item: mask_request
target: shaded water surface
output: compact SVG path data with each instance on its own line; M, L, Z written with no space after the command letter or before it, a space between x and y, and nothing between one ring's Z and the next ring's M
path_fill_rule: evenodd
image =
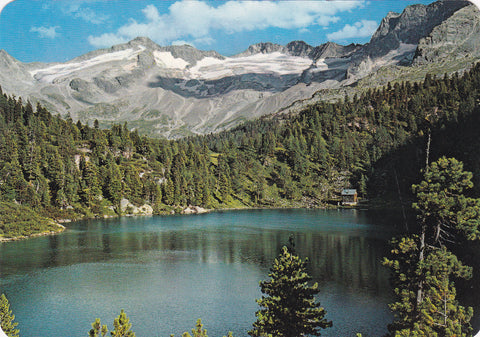
M261 297L258 282L266 278L272 262L291 234L295 236L297 254L309 257L311 274L320 286L319 300L327 311L327 318L333 321L334 327L323 331L322 336L355 336L355 332L362 332L364 336L381 336L392 318L387 306L391 298L387 271L381 265L381 260L388 249L387 242L396 232L392 224L401 223L395 214L350 210L249 210L224 212L187 216L162 216L83 221L70 224L66 232L56 236L39 238L0 245L0 291L6 293L9 298L23 337L47 336L51 337L86 336L94 319L98 317L111 328L114 319L123 307L129 316L138 337L169 336L172 332L178 336L192 328L197 318L201 318L211 337L224 336L231 330L237 336L246 336L255 318L255 312L258 308L255 299Z

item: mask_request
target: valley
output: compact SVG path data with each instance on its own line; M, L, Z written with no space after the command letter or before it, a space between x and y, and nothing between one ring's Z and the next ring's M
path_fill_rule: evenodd
M137 319L135 329L146 336L186 329L184 317L201 314L217 336L232 326L235 336L293 336L322 329L322 335L453 336L471 337L480 326L477 271L480 228L480 11L468 1L438 1L408 6L400 13L389 12L365 44L327 42L314 47L298 39L284 45L261 41L234 55L226 56L184 44L161 46L148 37L112 40L118 42L60 63L21 62L2 49L0 55L0 294L5 290L22 322L22 335L35 336L40 329L53 336L63 336L65 324L75 316L72 332L79 336L88 330L90 317L106 315L109 321L121 310L113 329L130 329L123 307ZM175 2L162 17L154 5L143 8L143 14L157 24L175 13L182 2ZM272 280L260 282L261 298L252 331L245 332L253 319L259 281L268 276ZM296 251L311 258L313 278L309 276ZM90 336L106 335L98 319L91 325ZM59 27L46 31L32 25L31 32L53 36ZM228 1L211 11L248 3ZM9 337L17 337L19 332L1 322ZM343 205L345 190L358 205ZM207 336L198 320L194 337ZM8 310L8 300L1 296L0 313ZM267 1L261 5L278 6L290 3ZM201 1L188 1L188 5L210 6ZM301 314L278 319L284 312ZM319 292L323 307L314 303ZM93 42L105 35L88 36ZM358 32L365 20L353 26ZM128 24L142 26L132 18ZM349 6L343 1L334 6Z
M155 137L177 138L226 130L249 120L280 112L297 112L306 104L325 99L343 97L346 93L352 97L368 88L374 88L401 78L408 80L421 80L427 72L438 75L463 71L469 67L461 58L476 59L480 54L480 48L475 38L478 33L480 16L477 8L466 1L440 1L427 5L410 6L402 13L392 13L383 20L370 42L364 45L353 44L345 46L330 42L314 47L302 41L293 41L284 46L271 43L260 43L250 46L245 52L229 57L223 56L214 51L200 51L191 46L159 46L148 38L140 37L127 43L91 52L64 63L45 64L39 63L21 63L4 51L0 51L0 82L4 92L16 95L35 104L40 103L53 113L92 125L97 119L102 127L109 127L114 123L128 122L131 129L136 129L140 134ZM460 30L452 30L449 26L460 26Z

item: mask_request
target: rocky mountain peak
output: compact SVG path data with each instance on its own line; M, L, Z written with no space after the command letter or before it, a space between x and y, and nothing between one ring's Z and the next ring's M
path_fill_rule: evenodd
M269 42L263 42L255 44L254 44L250 46L243 52L235 56L240 57L249 56L257 54L268 54L276 52L283 52L285 48L284 46L277 44Z
M286 45L287 52L291 55L295 56L306 57L311 57L312 52L314 49L313 47L303 41L292 41Z
M224 59L224 57L215 51L205 51L199 50L194 47L190 45L184 44L186 45L176 45L161 47L161 51L166 51L171 53L174 58L179 58L184 60L191 65L195 65L197 61L198 61L206 57L210 57L220 59Z
M408 6L401 14L390 12L382 21L379 27L372 37L370 42L366 47L366 54L371 57L377 57L385 55L390 51L399 48L400 44L409 44L413 45L417 44L421 38L428 35L434 27L438 25L449 17L456 11L463 7L467 6L470 2L462 0L451 0L445 1L441 0L428 5L421 4Z
M2 64L2 65L14 63L19 63L19 62L3 49L0 49L0 61Z
M433 28L432 32L427 36L421 39L418 45L413 63L416 65L434 62L449 59L456 59L464 57L480 57L480 11L476 6L472 4L457 11L450 17L439 25Z
M161 47L149 38L147 37L136 37L136 38L126 43L126 46L132 47L141 46L145 47L145 48L154 50L159 48Z
M320 59L341 57L345 57L349 56L353 53L361 48L362 45L352 44L345 46L332 42L328 42L319 46L315 47L311 55L312 58L316 60Z

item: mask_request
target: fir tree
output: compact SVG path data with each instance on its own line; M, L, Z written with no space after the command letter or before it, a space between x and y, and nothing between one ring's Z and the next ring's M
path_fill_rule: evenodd
M312 286L307 285L311 278L306 269L307 260L303 261L297 256L290 252L287 247L283 247L279 256L274 262L269 274L270 280L260 282L261 292L266 295L257 301L261 309L256 312L257 320L253 325L253 329L249 332L249 336L268 336L289 337L313 335L320 336L320 329L329 328L333 324L324 318L326 312L314 298L319 292L317 282Z

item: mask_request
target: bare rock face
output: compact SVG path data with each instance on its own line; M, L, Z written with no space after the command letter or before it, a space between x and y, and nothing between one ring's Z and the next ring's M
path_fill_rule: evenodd
M451 16L455 12L461 8L471 4L467 1L440 0L428 5L421 4L408 6L401 14L390 12L382 21L379 27L372 37L370 42L367 46L365 51L368 56L372 58L386 55L391 51L399 48L401 44L414 45L418 44L419 40L429 34L432 30L435 27Z
M323 58L323 59L330 58L338 58L349 57L354 53L362 49L363 45L354 44L350 44L346 46L340 45L336 43L332 42L328 42L314 48L312 55L313 59L317 60Z
M474 5L470 5L459 10L446 20L434 28L430 34L419 41L414 60L414 64L417 65L434 62L446 59L452 59L466 57L480 57L480 10Z
M370 42L357 51L352 56L352 61L347 73L348 83L353 83L359 79L366 76L382 67L390 65L411 65L417 52L417 46L420 40L430 34L434 28L450 18L455 12L464 7L470 5L470 1L458 0L440 0L427 5L418 4L406 7L402 13L389 12L380 24L378 28L371 38Z
M258 54L268 54L276 52L285 52L285 47L281 45L273 43L267 42L261 42L263 43L259 43L249 46L246 51L243 52L235 56L238 57L244 57L253 55Z
M188 45L178 46L159 46L148 38L140 37L126 43L88 53L64 63L37 63L25 64L16 60L4 51L0 51L0 81L3 91L43 105L52 112L91 124L97 119L101 126L127 122L130 127L150 136L175 138L218 131L230 128L246 120L277 112L299 101L310 99L319 90L337 88L350 85L383 67L426 63L448 58L480 55L478 10L466 1L441 0L428 5L415 5L407 7L401 14L389 12L367 45L352 44L345 46L329 42L314 47L302 41L293 41L284 46L272 43L257 43L240 54L226 58L214 51L202 51Z
M303 41L294 41L289 43L288 43L285 48L288 54L295 56L303 57L307 57L313 59L313 55L314 48Z
M199 61L207 57L219 59L224 59L224 57L215 51L202 51L195 48L189 45L184 45L180 46L174 46L160 47L159 50L171 53L173 57L179 59L183 59L191 65L195 65L197 61Z
M122 213L130 215L152 215L153 213L153 209L150 205L146 204L142 205L143 206L138 207L130 203L131 202L127 199L121 199L120 204L120 209Z

